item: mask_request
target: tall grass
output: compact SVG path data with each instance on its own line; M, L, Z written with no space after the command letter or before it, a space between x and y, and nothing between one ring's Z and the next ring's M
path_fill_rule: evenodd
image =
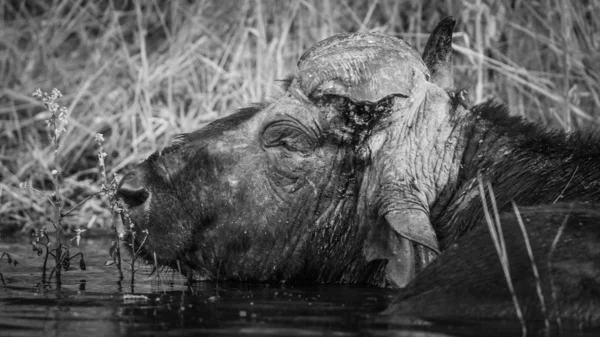
M510 252L507 250L502 226L494 193L490 182L488 181L484 184L482 176L478 171L477 179L479 192L483 208L486 223L499 259L508 288L511 295L516 315L519 320L522 330L522 336L527 336L527 328L520 302L515 290L511 275L510 261L508 259ZM545 334L549 335L551 330L550 319L550 314L548 310L542 288L542 281L526 227L523 221L518 208L515 202L511 201L516 220L521 232L535 282L535 288L540 304L541 314L544 320ZM548 271L552 270L551 262L553 253L566 225L569 216L568 212L555 237L548 253L547 265ZM552 276L549 280L551 286L552 302L555 308L557 328L562 329L562 322L556 296L555 287ZM493 219L489 208L485 190L486 186L494 216Z
M494 213L493 219L488 208L484 184L480 173L478 173L477 177L480 196L484 212L486 223L502 268L503 272L514 306L516 315L520 323L522 330L522 336L527 336L527 329L525 320L518 297L517 297L512 279L508 257L503 230L500 220L499 214L493 191L489 182L486 183L491 203L492 209Z
M52 188L52 174L45 163L52 162L53 149L46 136L43 107L29 95L36 88L60 87L72 116L64 136L61 161L63 180L60 192L67 208L98 191L102 177L97 166L94 135L101 132L105 137L106 167L111 168L110 175L121 172L169 143L175 134L191 131L246 104L278 95L277 80L294 73L297 60L304 51L317 41L339 32L378 31L401 36L420 51L436 22L450 14L458 19L455 37L457 87L471 87L476 102L495 96L511 105L513 112L560 128L571 129L597 121L600 101L600 54L599 3L592 1L541 0L509 2L488 0L410 1L235 0L175 1L159 0L137 1L115 0L92 1L74 0L8 0L0 3L0 119L0 229L5 231L26 230L47 224L51 212L43 200L18 187L19 182L27 182L40 191ZM87 225L109 228L112 220L107 201L97 199L87 203L64 223L69 227L88 223L90 212L97 215L96 221Z

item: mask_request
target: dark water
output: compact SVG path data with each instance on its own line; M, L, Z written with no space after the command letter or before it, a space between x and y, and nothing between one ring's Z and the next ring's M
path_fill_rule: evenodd
M478 336L493 335L519 335L519 327L493 327L477 325L467 326L432 324L404 317L392 317L379 315L394 299L396 291L362 286L332 285L298 286L294 285L257 285L198 282L188 286L183 278L169 271L162 271L160 281L155 275L149 276L151 269L147 267L138 269L133 291L130 284L131 273L127 270L123 281L119 282L119 274L114 266L104 266L108 256L109 239L86 239L80 244L85 256L87 271L71 270L63 274L63 284L61 290L40 286L42 258L37 256L26 242L0 243L0 252L9 252L19 261L17 266L9 266L4 258L0 265L7 286L0 286L0 336L176 336L214 335L219 336L437 336L460 335Z

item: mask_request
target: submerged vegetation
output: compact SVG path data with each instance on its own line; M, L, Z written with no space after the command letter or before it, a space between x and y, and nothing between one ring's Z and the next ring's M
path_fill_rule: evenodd
M278 93L277 80L294 73L297 59L312 44L335 33L363 30L380 31L401 37L421 51L428 35L441 18L451 14L458 19L454 40L457 88L470 88L472 102L478 102L493 96L506 101L514 112L559 128L574 129L597 122L600 105L600 65L594 62L600 57L600 23L595 19L600 13L600 4L593 1L533 1L509 3L491 0L433 1L281 1L267 0L179 2L158 0L146 1L107 0L101 1L39 0L9 1L0 3L0 76L3 80L0 96L0 117L4 126L0 135L0 229L5 232L40 230L55 221L53 207L33 190L60 195L65 209L69 209L111 184L104 176L117 174L168 144L176 134L193 130L212 120L253 102L267 99ZM56 86L66 93L67 110L71 112L69 125L64 125L64 141L56 166L61 168L59 186L55 185L54 146L47 136L44 121L50 117L42 105L29 94L39 87L45 90ZM110 198L92 198L72 212L60 225L68 232L77 229L102 228L108 231L114 224L114 206ZM107 173L98 168L96 136L99 132L104 135L103 150ZM28 184L33 189L18 189L21 182Z

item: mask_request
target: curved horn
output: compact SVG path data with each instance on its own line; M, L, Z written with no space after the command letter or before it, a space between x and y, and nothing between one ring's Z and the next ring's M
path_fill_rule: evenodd
M422 57L427 67L431 73L431 82L448 91L452 90L454 86L453 79L452 52L452 34L456 21L452 16L445 18L436 25L428 40L425 48Z
M297 78L302 91L307 97L314 98L326 95L335 95L345 97L356 103L375 103L390 96L398 96L409 97L417 76L423 79L429 77L429 72L416 51L403 40L387 35L375 33L354 33L352 34L339 34L319 42L305 53L298 62L299 73Z

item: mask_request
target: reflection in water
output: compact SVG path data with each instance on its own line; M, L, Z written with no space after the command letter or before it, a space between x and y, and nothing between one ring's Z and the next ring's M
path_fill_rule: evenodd
M185 335L304 336L319 335L354 336L359 335L392 336L503 335L488 328L462 328L434 325L405 317L386 317L378 314L394 301L396 291L369 287L338 285L321 285L305 286L196 283L188 287L183 276L163 270L160 283L154 275L148 278L151 268L138 270L134 292L129 291L130 272L124 269L125 279L121 282L115 266L104 266L108 256L109 239L87 239L80 244L87 263L87 271L73 270L64 273L62 290L58 291L40 286L42 259L29 250L26 243L0 244L0 251L7 251L20 261L18 266L1 265L7 287L0 287L0 336L66 336Z

